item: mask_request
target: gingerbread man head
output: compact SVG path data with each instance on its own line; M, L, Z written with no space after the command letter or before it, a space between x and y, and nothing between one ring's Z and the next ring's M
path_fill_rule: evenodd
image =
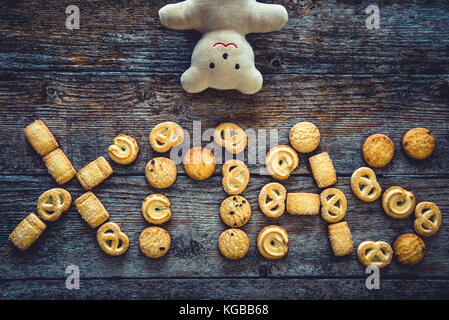
M200 92L209 87L222 90L236 89L245 94L253 94L260 90L263 81L262 76L255 66L254 61L254 53L250 45L245 38L245 34L268 32L279 30L284 26L288 18L285 8L279 5L263 4L253 0L187 0L179 3L167 5L160 10L159 14L162 24L169 28L178 30L193 29L202 33L202 37L195 47L192 55L191 66L181 77L181 84L186 91L192 93Z

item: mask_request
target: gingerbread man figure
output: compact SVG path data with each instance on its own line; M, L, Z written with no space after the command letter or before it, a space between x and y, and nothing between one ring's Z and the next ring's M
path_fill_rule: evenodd
M254 53L251 46L246 40L245 35L251 33L264 33L279 30L285 25L288 19L287 11L282 5L265 4L252 0L188 0L164 6L159 12L159 16L163 25L171 29L182 30L193 29L202 33L202 37L193 50L190 68L184 72L181 78L182 87L189 93L197 93L209 88L224 90L236 89L245 94L253 94L261 89L263 80L261 74L256 68L254 62Z

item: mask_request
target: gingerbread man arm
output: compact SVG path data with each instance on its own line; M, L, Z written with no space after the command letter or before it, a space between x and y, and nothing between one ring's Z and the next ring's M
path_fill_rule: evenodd
M186 0L178 3L173 4L169 4L165 6L159 10L159 17L163 25L168 28L178 30L184 30L193 29L198 30L201 26L201 15L200 11L190 0Z
M248 33L262 33L275 31L279 30L284 27L288 20L288 14L286 10L283 6L279 5L267 4L256 2L252 6L248 13Z

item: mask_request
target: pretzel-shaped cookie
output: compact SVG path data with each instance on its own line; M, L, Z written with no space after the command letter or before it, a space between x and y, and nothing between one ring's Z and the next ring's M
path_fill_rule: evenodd
M155 126L155 127L151 132L149 138L150 143L153 149L158 152L162 153L168 151L173 147L182 143L184 137L184 133L182 128L177 124L173 122L164 122Z
M430 236L436 233L439 229L442 221L442 217L440 209L434 203L430 202L421 202L416 206L415 215L414 228L417 233L423 236Z
M278 183L269 183L262 188L259 195L258 200L259 206L262 212L267 216L271 218L275 218L280 216L284 213L285 209L285 201L287 193L285 187Z
M383 241L363 241L358 247L357 253L359 261L366 266L376 266L380 269L390 264L393 256L393 251L390 245Z
M119 134L118 136L113 139L113 144L109 146L108 150L109 158L116 163L126 165L132 163L136 158L139 152L139 148L135 139L129 136L123 134Z
M270 225L262 229L259 234L257 238L257 246L260 253L266 258L272 260L277 260L283 258L288 252L288 235L286 231L282 227L274 225Z
M44 192L39 198L37 205L37 212L41 218L47 221L55 221L60 218L61 214L69 209L71 204L72 200L71 196L69 192L61 188L54 188Z
M267 172L274 178L280 180L286 180L290 176L291 172L295 170L299 162L299 158L295 150L290 147L286 145L280 145L273 148L267 153L265 161Z
M333 188L328 188L323 191L320 195L321 205L321 212L323 219L330 223L334 223L339 221L343 219L346 213L347 209L347 201L345 195L339 189Z
M245 132L242 128L235 124L231 123L222 123L215 129L214 134L214 139L217 144L221 146L226 148L230 153L237 154L241 152L246 148L247 144L247 137Z
M159 225L171 219L171 215L170 202L167 197L161 194L153 194L144 199L142 204L141 211L145 219L150 223L154 224Z
M409 217L413 211L415 207L416 199L413 193L406 190L398 186L393 186L386 190L383 195L382 200L382 206L385 212L391 217L397 219L401 219Z
M377 177L372 169L366 167L362 167L353 172L351 179L351 188L356 197L363 201L367 202L371 202L376 200L380 197L382 189L377 181Z
M97 234L97 241L101 249L106 253L113 256L117 256L123 254L128 250L129 246L129 239L127 235L121 231L120 227L116 223L112 222L109 222L104 224L98 229Z
M250 176L249 171L246 165L242 161L235 159L230 160L226 161L222 168L222 175L223 173L222 184L224 189L227 194L231 195L237 195L244 191L248 184Z

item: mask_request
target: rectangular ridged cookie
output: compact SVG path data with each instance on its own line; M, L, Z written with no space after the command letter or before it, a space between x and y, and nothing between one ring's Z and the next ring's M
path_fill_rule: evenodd
M48 171L56 181L60 185L65 183L71 179L75 176L76 172L72 165L70 161L61 149L58 148L44 156L43 159Z
M113 170L109 164L104 157L100 157L95 160L91 162L81 169L76 175L77 178L85 190L89 190L98 185L112 174Z
M96 228L104 222L109 218L109 214L100 201L91 191L90 191L77 198L74 203L78 210L82 218L88 223L91 228Z
M31 212L26 218L21 221L10 235L9 238L12 243L18 248L23 251L27 249L36 241L46 228L46 224L35 214Z
M287 212L291 214L302 215L317 215L320 211L320 195L312 193L288 193L286 202Z
M352 253L354 249L353 247L352 236L349 228L347 222L341 222L333 224L328 225L329 237L333 251L335 256L342 256L347 255Z
M24 129L24 133L27 139L31 145L40 156L43 156L54 150L59 147L59 145L55 138L44 122L40 120L37 120L30 124Z
M312 173L318 187L321 188L325 188L336 183L337 181L337 177L336 172L331 159L327 151L322 153L318 154L309 158L309 161Z

